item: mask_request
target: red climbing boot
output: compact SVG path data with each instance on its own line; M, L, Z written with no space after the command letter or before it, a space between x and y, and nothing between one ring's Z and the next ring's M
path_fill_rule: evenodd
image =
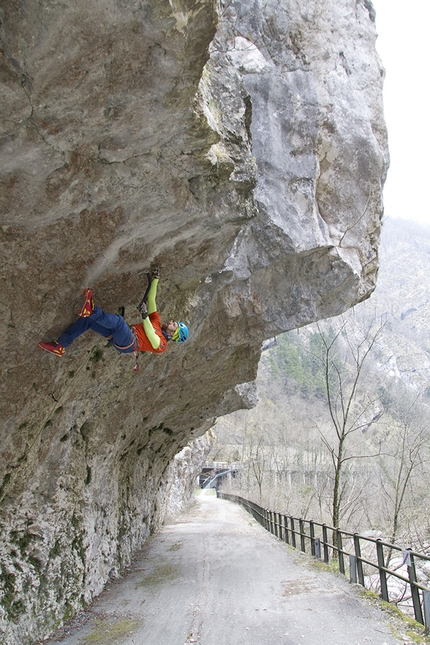
M93 313L94 309L94 305L92 295L92 289L87 289L83 291L84 298L85 296L85 301L80 313L80 317L88 317Z
M65 352L66 351L64 347L57 342L56 341L44 342L43 341L38 343L38 346L42 349L46 351L54 354L58 356L63 356Z

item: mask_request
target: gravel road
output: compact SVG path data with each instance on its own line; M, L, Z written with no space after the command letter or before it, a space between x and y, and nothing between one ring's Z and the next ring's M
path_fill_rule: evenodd
M47 641L48 645L169 645L194 643L198 645L389 645L410 642L402 623L379 608L376 601L365 599L358 589L342 577L318 568L311 557L292 550L267 532L240 507L231 502L217 499L211 492L200 494L192 508L164 526L162 530L147 542L123 577L111 583L89 609Z

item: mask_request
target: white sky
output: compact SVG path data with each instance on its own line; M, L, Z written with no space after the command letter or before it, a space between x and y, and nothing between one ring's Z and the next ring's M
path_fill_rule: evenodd
M429 0L372 0L376 13L376 25L378 36L376 46L386 70L386 76L384 88L384 110L388 131L391 163L384 191L385 216L411 219L424 224L430 224L430 209L427 191L430 186L429 168L430 140L430 121L429 75L430 61L429 44L430 6Z

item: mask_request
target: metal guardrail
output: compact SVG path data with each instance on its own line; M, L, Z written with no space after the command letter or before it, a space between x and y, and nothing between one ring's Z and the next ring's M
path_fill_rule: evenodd
M381 540L346 531L314 521L283 514L269 510L238 496L217 491L217 497L240 504L267 530L281 540L305 553L307 544L312 556L329 564L330 550L337 558L340 572L346 576L345 559L348 563L350 582L365 586L364 564L375 569L379 572L380 594L384 601L390 602L388 583L388 578L392 576L406 583L409 587L416 621L426 626L426 631L430 630L430 589L417 580L415 561L420 560L430 562L430 557L409 549L405 549ZM386 554L395 551L400 552L407 567L408 578L384 565ZM373 544L376 552L376 562L362 556L362 542ZM348 552L345 544L348 540L353 548ZM329 533L332 537L332 541L329 540Z
M215 470L227 469L230 470L240 470L242 466L242 462L222 462L210 461L206 461L203 466L203 470L208 470L206 469Z

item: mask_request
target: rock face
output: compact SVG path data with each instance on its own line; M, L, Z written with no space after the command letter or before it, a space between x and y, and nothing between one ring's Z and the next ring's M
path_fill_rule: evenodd
M188 507L193 503L198 477L202 470L203 465L214 441L215 437L212 431L208 431L204 436L196 439L178 453L171 462L165 473L159 489L163 516L169 516L173 517Z
M3 133L0 190L2 222L0 342L3 350L2 373L0 466L1 532L0 631L4 643L25 645L46 634L98 594L109 577L116 574L162 519L167 467L189 440L202 435L218 416L255 403L253 384L263 339L342 311L368 296L375 286L382 192L388 159L381 95L383 73L374 48L376 32L370 0L236 0L218 3L214 0L102 0L71 3L7 0L0 10L2 54L1 95ZM140 373L135 375L131 356L119 355L92 332L79 338L61 359L39 351L38 340L55 338L75 317L81 287L93 285L97 303L110 312L125 304L127 321L138 322L135 306L144 291L144 272L152 261L162 264L158 301L161 316L183 319L190 327L190 340L160 356L142 355Z

